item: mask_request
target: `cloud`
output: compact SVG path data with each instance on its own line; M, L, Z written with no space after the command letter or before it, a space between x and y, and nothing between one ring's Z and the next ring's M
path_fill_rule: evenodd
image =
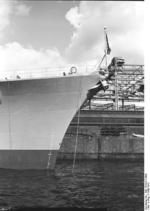
M10 21L11 7L11 3L7 1L1 0L0 3L0 39L2 39L3 35L3 33L6 27L9 25Z
M66 65L64 60L57 49L49 49L37 51L31 47L26 48L20 44L16 42L12 42L14 43L9 43L2 46L0 46L0 56L1 60L0 65L1 74L5 72L16 71L27 71L35 72L41 69L46 70L46 68L51 67L57 67Z
M37 50L35 49L31 46L28 47L24 46L17 42L10 42L12 43L1 44L0 47L0 68L1 76L7 72L9 73L19 71L35 72L41 69L48 67L64 66L65 62L65 59L60 55L59 51L55 48L51 49ZM0 0L0 37L1 41L2 39L5 34L5 29L9 26L11 25L11 17L16 16L24 16L29 15L31 8L26 6L26 5L21 2L13 0L14 1Z
M66 16L66 18L75 28L79 28L80 26L80 24L82 16L83 15L79 14L78 7L77 6L73 8L72 8L67 12L65 18Z
M69 44L66 50L66 56L69 61L73 61L80 62L87 61L99 58L103 56L104 52L104 35L103 28L106 26L108 29L108 34L110 45L112 49L112 53L111 56L122 56L127 59L127 62L139 63L143 63L143 13L143 2L123 2L91 1L86 2L82 1L78 7L72 8L67 12L66 18L74 28L74 31Z
M30 15L29 14L29 13L31 9L31 8L27 6L24 4L16 4L18 5L14 6L14 11L15 15L24 16Z
M72 8L67 12L65 17L73 27L73 33L69 44L66 49L64 58L60 53L57 48L37 50L31 46L25 46L17 42L17 41L0 45L0 68L1 74L7 71L36 71L41 68L42 69L48 67L68 66L71 63L78 64L95 64L97 60L100 60L104 53L104 36L103 29L106 25L108 29L108 35L110 46L112 50L111 57L116 56L121 56L125 58L128 63L143 63L143 36L142 32L143 22L143 10L141 6L142 2L126 2L88 1L90 2L81 1L78 7L77 6ZM29 14L32 8L27 7L23 2L0 0L0 39L2 39L5 34L5 30L11 23L11 18L13 15L24 16Z
M19 3L19 2L15 0L11 1L5 0L0 0L0 40L2 40L5 34L5 29L10 25L11 21L11 17L16 16L25 16L29 14L31 8L22 3Z

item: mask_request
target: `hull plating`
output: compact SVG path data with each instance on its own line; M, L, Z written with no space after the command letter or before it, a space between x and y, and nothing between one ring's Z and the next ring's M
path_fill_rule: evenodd
M78 76L43 79L10 81L0 82L0 151L0 167L20 168L21 164L25 158L25 153L20 154L19 159L14 158L14 156L8 156L8 152L18 150L22 150L28 153L37 150L53 150L58 151L67 128L74 115L84 100L88 89L98 81L98 75L88 75L86 76ZM32 157L31 155L30 164L30 168L37 168L34 161L32 166ZM28 168L28 165L24 165L25 168ZM15 162L9 161L14 159ZM7 156L3 155L7 152ZM23 160L21 157L23 154Z

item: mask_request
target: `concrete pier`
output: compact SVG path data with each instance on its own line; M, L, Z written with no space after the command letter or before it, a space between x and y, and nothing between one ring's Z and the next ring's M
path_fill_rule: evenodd
M76 138L77 138L77 151L76 158L79 159L144 159L144 138L139 138L132 135L133 133L140 134L144 134L144 112L140 111L98 111L94 110L90 111L88 110L86 111L81 111L80 115L79 124L79 128L77 123L78 121L78 114L74 117L66 133L62 143L58 157L58 159L72 159L74 154ZM77 126L78 128L78 139L77 136Z

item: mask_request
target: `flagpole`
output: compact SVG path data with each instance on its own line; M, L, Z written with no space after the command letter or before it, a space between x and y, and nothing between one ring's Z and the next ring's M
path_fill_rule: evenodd
M105 51L104 49L105 55L106 67L107 69L107 49L106 36L106 27L104 27L104 33L105 47Z
M104 55L100 63L100 65L99 63L96 69L99 69L104 59L105 59L106 65L106 70L107 68L107 54L110 54L111 50L111 47L110 49L108 39L106 31L106 27L104 27L104 38L105 42Z

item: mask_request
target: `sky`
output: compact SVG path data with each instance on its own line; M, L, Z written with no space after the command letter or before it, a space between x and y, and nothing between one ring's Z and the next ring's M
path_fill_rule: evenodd
M67 65L96 64L100 61L104 54L105 43L104 36L104 27L107 27L107 33L111 49L111 53L108 58L109 62L114 56L123 57L127 64L144 64L144 55L143 51L144 43L144 34L143 30L144 26L144 2L114 1L42 1L30 0L26 1L20 0L0 0L0 70L1 72L26 69L52 67L63 67Z

